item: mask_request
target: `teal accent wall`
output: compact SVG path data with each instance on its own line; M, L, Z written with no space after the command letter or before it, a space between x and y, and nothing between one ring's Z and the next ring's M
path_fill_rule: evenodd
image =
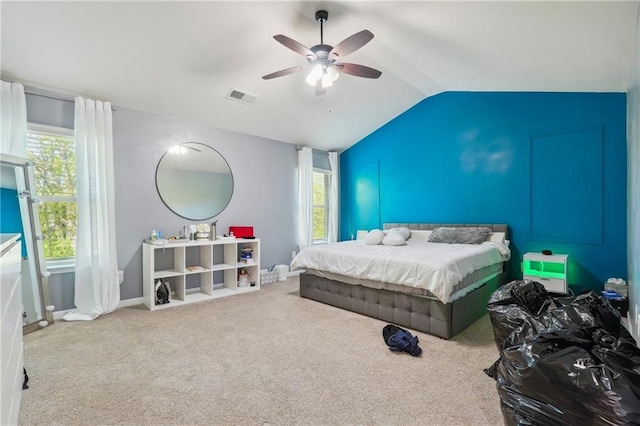
M18 233L23 235L23 228L17 191L16 189L6 188L2 187L0 190L0 233ZM23 258L27 256L24 238L21 238L22 254Z
M626 93L513 93L447 92L426 99L354 145L341 154L341 202L340 239L349 239L359 229L370 229L372 220L362 221L362 209L378 203L379 208L377 228L388 222L479 223L506 223L510 226L512 255L510 274L512 279L521 278L521 256L528 251L539 252L543 249L569 254L569 283L574 292L590 289L600 289L608 277L627 277L626 245ZM372 168L368 164L377 164L377 191L370 188L366 191L378 200L357 192L357 182L364 178L371 183Z

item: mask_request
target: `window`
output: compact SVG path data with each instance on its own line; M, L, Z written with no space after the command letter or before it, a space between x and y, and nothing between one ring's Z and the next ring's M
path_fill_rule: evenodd
M314 243L328 241L329 200L330 179L331 179L330 171L314 169L313 176L313 237Z
M72 130L63 128L38 125L29 123L27 133L27 158L34 162L34 173L36 196L40 201L38 205L38 212L42 231L44 255L48 262L53 261L66 261L58 263L70 264L75 257L75 249L77 222L76 176L76 166L75 143Z

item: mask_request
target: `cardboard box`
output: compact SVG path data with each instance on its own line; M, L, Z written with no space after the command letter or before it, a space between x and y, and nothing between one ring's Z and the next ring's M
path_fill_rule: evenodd
M253 228L252 226L230 226L229 229L229 236L232 231L236 238L253 237L254 237L254 233Z

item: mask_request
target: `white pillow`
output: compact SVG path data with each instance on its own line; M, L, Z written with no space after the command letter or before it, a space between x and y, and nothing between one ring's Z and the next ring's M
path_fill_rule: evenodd
M402 236L404 240L408 239L411 235L411 231L406 227L394 227L396 228L392 228L387 231L389 233L397 233Z
M382 244L386 245L395 246L404 245L405 243L405 239L402 234L401 234L397 232L390 232L382 239Z
M505 244L505 233L503 232L492 232L486 237L485 241L489 241L501 243Z
M385 236L385 232L379 229L372 229L366 236L364 240L366 245L376 245L380 244Z

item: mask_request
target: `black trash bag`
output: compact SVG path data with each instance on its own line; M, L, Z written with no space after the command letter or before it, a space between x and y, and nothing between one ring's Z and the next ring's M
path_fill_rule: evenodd
M545 325L536 320L536 314L547 304L548 292L542 284L532 281L525 281L514 281L498 288L491 296L488 305L496 343L499 351L501 350L505 340L512 340L521 341L529 339L545 329ZM515 305L519 309L513 309Z
M391 351L406 352L416 357L421 355L422 349L418 346L419 341L417 336L413 336L410 332L394 325L388 324L383 329L383 339Z
M640 424L640 350L627 329L623 326L619 312L609 304L608 300L594 292L574 297L546 292L541 284L530 281L515 281L496 290L489 301L488 308L500 357L492 366L484 370L486 374L495 379L505 423L509 425L527 425Z

